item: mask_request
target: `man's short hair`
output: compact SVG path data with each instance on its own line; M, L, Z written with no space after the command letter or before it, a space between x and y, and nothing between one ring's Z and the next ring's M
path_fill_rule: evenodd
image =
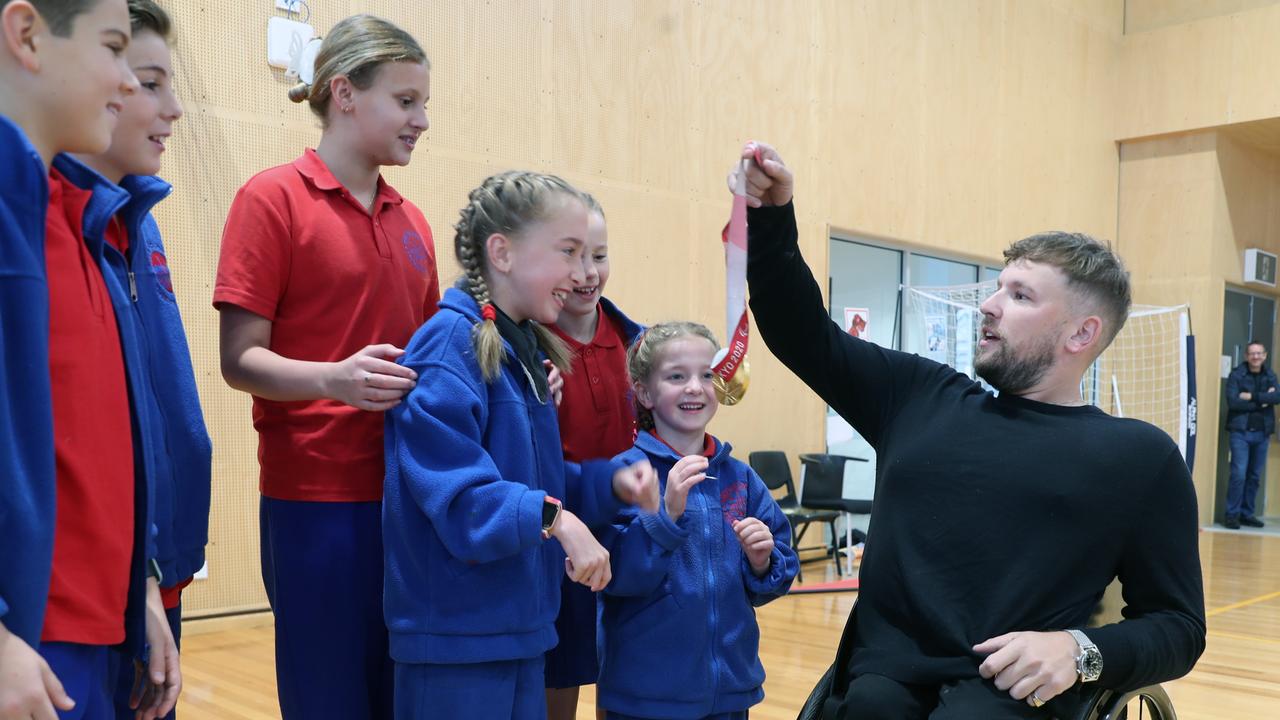
M1050 265L1062 271L1068 277L1068 287L1086 301L1092 304L1104 321L1103 349L1109 345L1125 323L1132 303L1130 277L1121 260L1112 250L1109 243L1098 240L1086 234L1051 231L1030 236L1014 243L1003 253L1006 266L1018 261L1028 261Z
M92 9L101 0L28 0L40 14L54 36L65 38L71 35L74 21L78 16ZM0 0L0 9L9 4L13 0Z

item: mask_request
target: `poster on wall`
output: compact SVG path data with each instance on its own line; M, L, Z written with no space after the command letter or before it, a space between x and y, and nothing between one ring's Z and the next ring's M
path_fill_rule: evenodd
M946 363L948 349L946 319L946 315L929 315L924 318L926 332L925 353L926 357L940 363Z
M869 308L864 308L844 307L844 329L850 335L865 340L870 341L869 332Z
M974 345L979 323L979 317L978 313L970 309L957 310L956 316L955 355L954 366L958 371L976 379L973 363Z

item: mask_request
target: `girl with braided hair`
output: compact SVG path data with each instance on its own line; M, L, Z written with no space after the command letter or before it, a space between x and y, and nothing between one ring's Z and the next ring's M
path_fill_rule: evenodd
M421 378L404 402L387 412L384 541L386 549L385 607L396 680L395 717L546 718L543 654L555 645L562 573L597 592L611 580L609 558L587 525L605 525L626 504L657 507L657 479L646 461L629 464L602 460L573 464L563 459L556 409L542 361L547 358L564 373L571 366L567 348L546 326L556 321L570 293L584 283L583 259L589 217L581 194L557 176L509 171L489 178L471 193L455 229L455 253L465 275L443 296L438 313L413 336L400 363Z
M295 86L288 97L308 104L324 128L319 145L292 163L265 170L249 180L235 196L224 231L213 301L221 316L221 368L228 385L253 395L253 421L259 435L263 580L275 618L277 684L283 720L375 720L390 715L392 675L382 608L382 542L383 411L397 404L418 378L395 360L416 328L435 312L439 294L431 230L421 212L381 178L382 165L407 165L428 123L425 108L430 92L429 62L417 40L390 22L363 14L337 22L320 45L312 84Z

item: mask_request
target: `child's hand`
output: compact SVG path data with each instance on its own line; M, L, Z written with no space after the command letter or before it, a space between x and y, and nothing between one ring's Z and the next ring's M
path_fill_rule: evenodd
M3 671L0 675L0 717L4 720L25 720L29 718L55 718L54 709L69 711L74 708L75 704L47 663L34 649L17 636L12 634L0 622L0 667Z
M179 653L167 621L157 581L153 578L147 580L146 615L146 635L150 650L149 665L145 665L139 660L134 661L135 668L134 682L130 696L129 706L136 711L135 720L156 720L168 714L175 706L182 687Z
M588 586L594 593L601 590L611 581L611 569L608 552L596 539L589 529L573 513L562 509L549 533L560 542L566 553L566 573L572 581Z
M769 569L772 552L775 546L773 535L767 525L757 518L748 517L741 520L735 521L732 527L735 532L752 569L756 576L764 576Z
M332 363L324 380L324 395L348 405L367 411L385 411L397 405L406 394L416 386L418 374L409 368L397 364L393 361L402 356L405 351L391 344L368 345L340 362Z
M559 369L549 360L544 360L543 363L548 373L548 384L549 390L557 408L561 405L563 393L564 381L563 375Z
M642 460L630 466L617 471L613 477L613 492L625 504L639 506L644 512L655 513L659 510L659 485L656 472L647 460Z
M708 459L701 455L691 455L683 458L676 463L668 474L666 489L664 496L667 513L674 522L682 516L686 506L687 496L691 488L706 478L705 472L709 465Z

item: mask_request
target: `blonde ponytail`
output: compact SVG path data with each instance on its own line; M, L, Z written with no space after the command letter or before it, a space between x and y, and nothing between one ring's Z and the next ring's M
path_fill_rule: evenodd
M375 82L378 71L384 63L399 62L418 62L430 70L430 62L424 50L410 34L388 21L366 14L360 14L345 18L337 23L323 40L316 56L314 77L311 84L299 83L288 90L288 98L295 103L308 102L311 110L320 119L323 126L327 127L329 106L332 98L331 82L335 76L345 76L358 90L367 90Z

